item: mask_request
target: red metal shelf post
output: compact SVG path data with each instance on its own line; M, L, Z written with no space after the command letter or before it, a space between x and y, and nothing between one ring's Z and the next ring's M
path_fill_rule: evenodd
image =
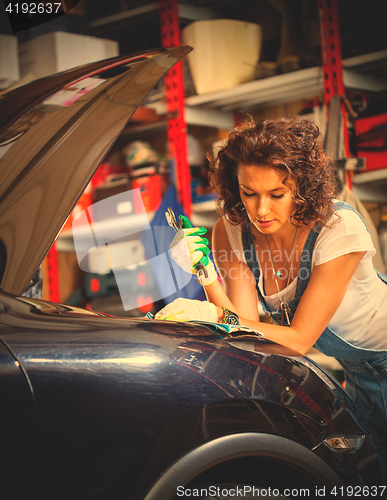
M324 97L327 110L329 110L329 104L331 99L335 94L342 98L341 109L344 139L344 144L347 158L349 155L349 143L346 119L346 110L343 101L345 94L345 89L343 79L341 44L338 7L337 0L317 0L319 17L322 63L322 67L324 82Z
M58 258L57 253L56 242L54 242L47 254L46 258L47 260L48 282L48 288L49 300L52 302L59 302L59 290L58 267Z
M188 163L187 142L187 128L184 114L185 103L184 84L182 64L180 61L165 75L164 79L167 110L169 116L168 121L168 145L170 158L174 158L177 181L177 187L179 200L188 216L191 216L191 199L190 172ZM178 0L160 0L160 13L161 39L163 47L171 47L181 45L180 34L180 26L178 12Z

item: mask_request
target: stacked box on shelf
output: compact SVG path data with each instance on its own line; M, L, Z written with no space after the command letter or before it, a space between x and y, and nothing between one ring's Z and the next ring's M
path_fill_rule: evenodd
M105 59L119 55L119 51L118 42L111 40L71 33L57 31L38 36L24 42L20 43L19 48L20 72L22 76L28 73L32 73L35 78L40 78L76 67L85 64Z
M4 82L4 88L8 86L12 83L17 81L20 77L19 69L18 46L18 37L11 35L0 34L0 80Z

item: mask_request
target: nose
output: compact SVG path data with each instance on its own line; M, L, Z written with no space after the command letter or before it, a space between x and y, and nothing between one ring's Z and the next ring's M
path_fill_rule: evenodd
M261 197L258 203L257 210L258 219L259 218L261 218L265 216L270 212L269 201L266 197Z

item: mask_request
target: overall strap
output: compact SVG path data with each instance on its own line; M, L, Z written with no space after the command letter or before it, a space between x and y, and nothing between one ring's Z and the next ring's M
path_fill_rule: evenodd
M296 299L300 300L309 282L311 274L314 247L321 228L322 227L318 226L310 231L305 242L302 252L299 269L297 277L297 283L295 295Z
M258 297L264 312L268 315L270 314L264 299L259 288L259 280L261 271L259 265L256 253L255 246L250 224L248 221L242 228L242 240L244 255L247 264L252 272L255 279L255 284L258 295Z

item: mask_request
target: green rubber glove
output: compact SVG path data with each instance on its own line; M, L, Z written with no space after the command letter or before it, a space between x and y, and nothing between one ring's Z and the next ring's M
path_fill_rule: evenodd
M194 229L194 232L187 233L187 236L199 236L203 235L207 233L207 229L203 227L199 227L193 228L192 224L187 216L180 215L179 217L180 225L182 229ZM200 250L203 255L195 265L195 267L199 261L206 267L207 267L210 261L209 256L210 250L208 247L209 242L207 238L202 238L202 236L198 242L200 246Z
M214 265L208 256L210 251L208 247L209 241L202 236L208 231L202 227L193 227L188 217L184 216L179 216L181 229L177 232L170 246L172 257L179 266L187 272L197 275L199 283L205 286L213 283L217 278L217 274Z

